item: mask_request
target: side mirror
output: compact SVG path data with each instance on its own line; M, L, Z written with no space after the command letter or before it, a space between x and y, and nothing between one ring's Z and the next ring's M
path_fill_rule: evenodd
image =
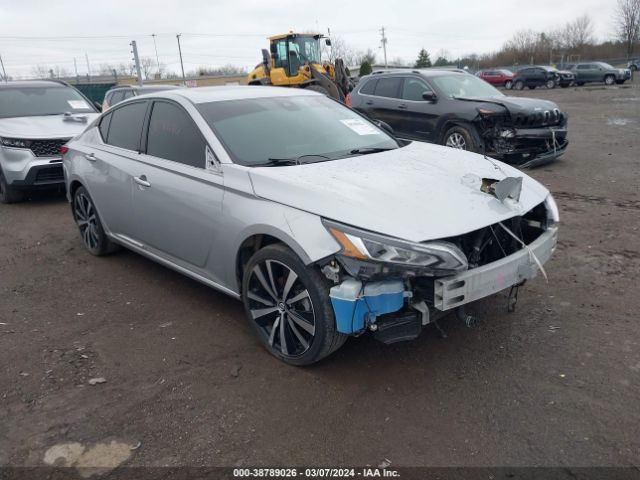
M327 46L331 46L331 41L328 37L326 40L325 38L325 43Z
M426 91L422 94L422 98L427 101L431 102L435 102L437 99L437 97L434 92L430 91Z
M373 120L372 122L378 126L380 128L392 136L395 136L395 133L392 127L387 123L383 121L377 120Z

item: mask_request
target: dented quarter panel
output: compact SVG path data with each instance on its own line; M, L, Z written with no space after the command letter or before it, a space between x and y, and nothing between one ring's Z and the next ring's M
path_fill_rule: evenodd
M255 192L258 197L291 206L330 219L375 232L417 242L448 237L469 232L524 213L543 201L549 193L545 187L516 169L498 161L484 159L476 154L425 143L415 142L403 148L382 153L298 166L254 168L249 172ZM479 190L480 178L502 179L508 176L523 177L523 187L519 203L509 199L503 202Z

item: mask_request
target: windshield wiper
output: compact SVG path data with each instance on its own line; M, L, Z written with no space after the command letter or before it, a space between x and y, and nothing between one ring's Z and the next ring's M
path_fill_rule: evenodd
M315 163L313 162L302 162L301 159L308 157L314 157L321 158L324 160L329 160L333 159L325 155L319 154L305 154L297 157L293 157L277 158L271 157L267 159L267 162L252 164L252 166L271 166L294 165L299 165L303 163Z
M374 153L378 153L396 149L397 147L392 148L388 147L363 147L365 148L360 148L354 149L350 151L350 154L361 154L361 155Z

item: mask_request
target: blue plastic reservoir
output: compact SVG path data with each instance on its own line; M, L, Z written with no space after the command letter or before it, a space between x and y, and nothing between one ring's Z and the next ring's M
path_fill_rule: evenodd
M337 330L342 333L347 334L355 333L364 329L367 323L375 322L376 317L383 314L390 313L400 310L404 304L404 283L400 280L393 280L367 283L364 287L361 281L350 278L331 288L330 295L336 318Z

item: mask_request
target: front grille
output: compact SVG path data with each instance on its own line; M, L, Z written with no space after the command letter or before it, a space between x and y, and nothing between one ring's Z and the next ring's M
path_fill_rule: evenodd
M36 175L34 183L48 183L53 182L60 181L64 180L64 177L62 165L55 165L57 166L46 167L39 170Z
M71 139L67 138L65 139L55 139L33 140L31 142L30 148L34 155L38 157L43 157L60 156L59 150L61 146L68 142Z
M515 125L519 127L528 127L549 126L561 124L564 118L564 114L558 109L540 111L527 115L519 114L515 116L514 121Z

